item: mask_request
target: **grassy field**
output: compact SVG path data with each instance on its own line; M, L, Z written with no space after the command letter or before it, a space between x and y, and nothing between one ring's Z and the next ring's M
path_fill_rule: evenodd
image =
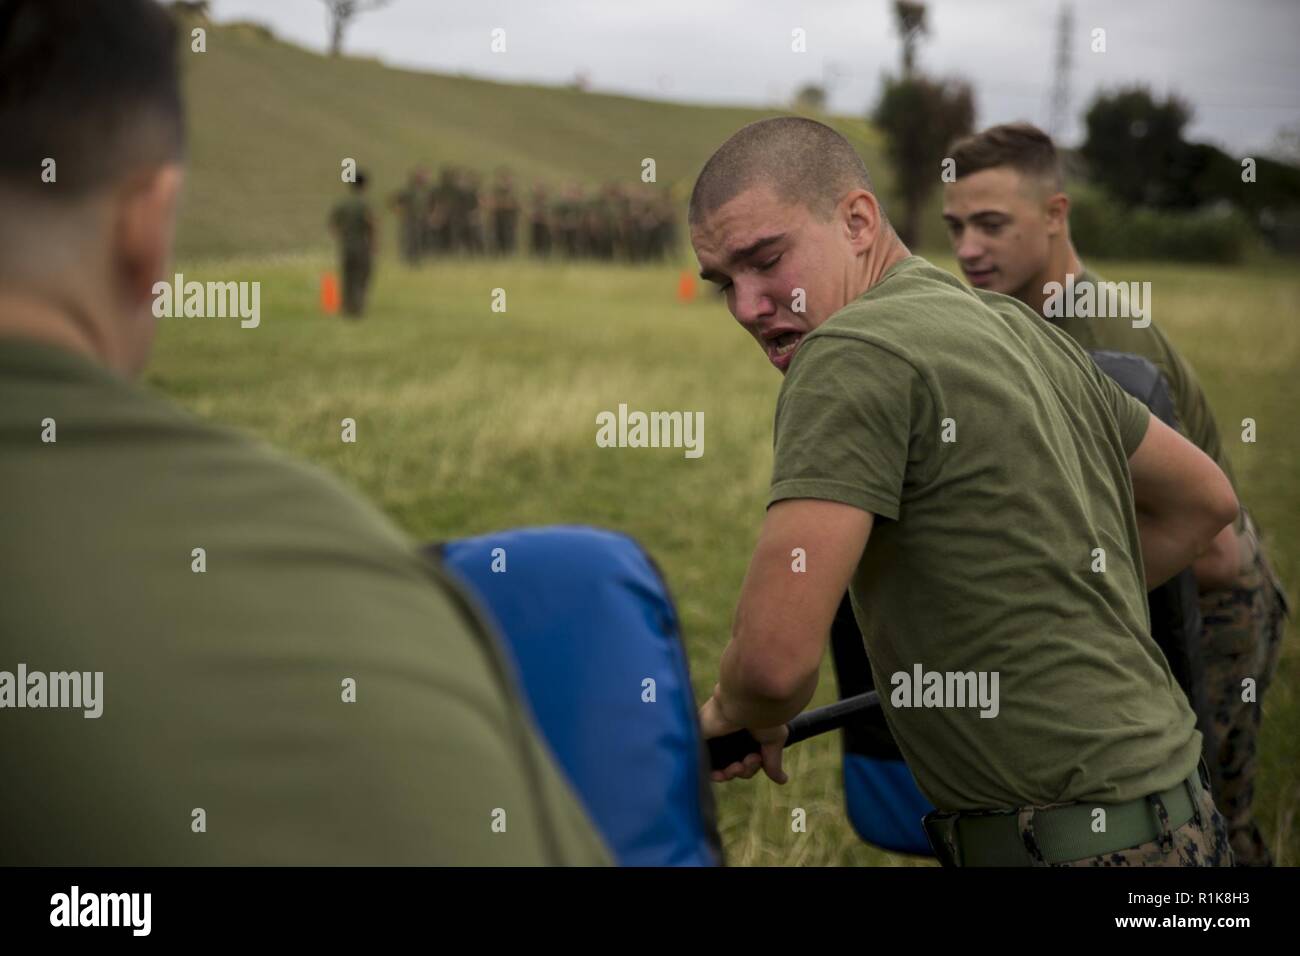
M148 381L207 419L237 425L343 476L418 539L446 538L517 525L581 521L635 535L661 562L681 609L697 697L711 690L742 576L761 520L771 460L771 416L780 378L711 294L687 306L675 301L676 267L544 266L522 261L443 263L412 272L388 260L380 263L370 316L355 325L318 314L318 276L333 265L322 255L237 260L187 259L178 266L188 279L261 280L262 326L245 330L233 319L166 319ZM1292 595L1300 596L1300 432L1293 423L1300 398L1299 278L1277 266L1235 270L1097 262L1106 278L1152 280L1158 321L1197 368L1220 422L1246 500L1272 542L1272 555ZM762 776L716 787L728 860L739 865L911 864L865 847L853 836L843 812L836 736L802 744L788 753L789 784L780 788ZM1258 812L1279 862L1300 864L1300 745L1296 738L1300 665L1291 640L1266 704ZM601 449L595 445L595 416L620 404L643 410L688 410L705 412L704 456L690 460L678 449ZM359 422L356 445L339 442L339 421L348 416ZM1258 443L1238 441L1244 416L1258 421ZM807 810L807 833L790 833L790 809ZM815 704L835 698L828 662ZM507 312L491 312L491 289L506 289Z

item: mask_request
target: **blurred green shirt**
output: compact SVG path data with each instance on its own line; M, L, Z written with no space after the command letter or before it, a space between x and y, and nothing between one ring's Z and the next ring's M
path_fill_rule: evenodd
M495 640L463 596L377 512L322 472L291 461L239 433L205 424L78 355L33 343L0 339L0 671L103 671L103 716L87 720L81 710L1 709L0 864L433 864L437 865L608 864L611 857L519 703ZM198 807L206 814L206 833L191 828ZM355 681L355 702L343 702L345 678ZM193 571L197 548L205 550L206 571ZM55 442L41 438L52 419ZM492 827L504 811L505 832Z
M1149 412L1106 377L1077 345L1011 297L972 291L948 273L913 255L889 269L882 280L804 338L783 384L776 409L774 469L769 504L789 497L839 501L879 516L849 590L890 727L924 794L944 811L998 809L1073 801L1120 802L1175 785L1196 767L1201 745L1193 713L1150 635L1139 540L1127 461L1146 433ZM979 707L894 707L894 674L912 675L923 673L998 673L997 716L982 717ZM1105 572L1092 571L1096 547L1105 551Z

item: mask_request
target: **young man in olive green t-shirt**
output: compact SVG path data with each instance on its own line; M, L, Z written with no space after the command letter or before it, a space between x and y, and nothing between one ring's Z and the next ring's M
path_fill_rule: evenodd
M19 5L0 49L0 126L8 145L0 169L0 751L2 760L0 865L281 864L594 865L611 863L610 854L534 729L491 634L458 591L379 514L325 475L279 456L245 436L198 421L135 385L154 337L152 285L166 273L181 178L182 124L174 30L167 15L150 0L43 0ZM58 181L42 183L42 157L57 157Z
M973 285L1017 297L1087 350L1100 349L1142 355L1158 368L1169 388L1182 434L1215 461L1231 482L1232 472L1209 403L1190 364L1175 349L1156 322L1151 298L1125 303L1097 275L1084 268L1069 237L1069 203L1055 146L1046 134L1027 123L996 126L957 142L950 151L958 178L945 186L944 216L959 263ZM1287 604L1285 594L1267 559L1252 518L1243 507L1240 517L1193 566L1201 597L1201 657L1205 660L1203 725L1211 728L1205 753L1216 803L1224 814L1238 864L1266 865L1272 860L1251 809L1263 695L1272 681L1280 654ZM1242 699L1245 679L1256 682L1253 699Z
M716 774L717 779L752 776L759 766L780 783L784 724L811 700L835 608L848 586L892 730L924 793L940 808L926 823L937 851L948 863L1093 863L1118 855L1130 863L1178 865L1228 862L1223 826L1196 772L1200 745L1193 714L1147 630L1145 591L1186 565L1237 512L1231 487L1214 463L1121 391L1075 346L1012 299L980 295L908 252L884 220L860 160L842 136L811 120L784 117L744 127L715 153L698 178L691 204L692 238L704 277L722 285L731 312L786 377L776 409L774 473L766 517L744 585L717 687L700 714L706 737L746 727L763 743L763 754ZM1092 808L1105 808L1114 824L1099 836L1085 821Z

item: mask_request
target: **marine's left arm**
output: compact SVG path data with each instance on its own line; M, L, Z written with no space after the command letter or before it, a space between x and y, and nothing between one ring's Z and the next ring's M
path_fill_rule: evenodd
M1237 517L1239 505L1228 479L1213 461L1188 440L1151 415L1148 430L1129 460L1142 554L1148 589L1154 588L1194 562Z
M1204 591L1232 588L1240 578L1245 559L1242 554L1243 542L1234 522L1223 528L1207 548L1198 555L1192 566L1193 573L1199 590Z

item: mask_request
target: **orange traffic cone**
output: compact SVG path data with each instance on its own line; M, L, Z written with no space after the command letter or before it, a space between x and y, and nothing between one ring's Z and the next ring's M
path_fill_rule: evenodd
M677 291L677 297L679 301L686 303L693 301L696 295L696 277L688 270L683 270L680 276Z
M336 275L331 272L322 274L320 284L320 305L323 312L329 315L333 315L339 313L340 299L338 281Z

